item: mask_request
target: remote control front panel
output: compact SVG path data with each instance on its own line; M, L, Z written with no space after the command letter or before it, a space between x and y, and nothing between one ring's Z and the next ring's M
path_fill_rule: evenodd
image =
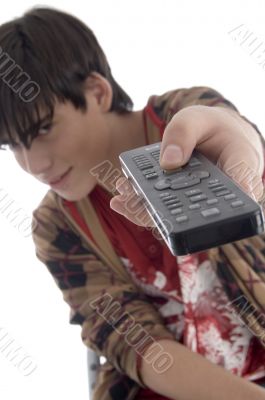
M248 195L230 178L198 151L194 150L188 163L178 169L166 171L160 168L159 159L161 142L156 143L121 153L119 157L123 173L133 186L135 191L144 201L145 206L173 255L183 255L197 252L262 233L264 229L264 218L261 206Z

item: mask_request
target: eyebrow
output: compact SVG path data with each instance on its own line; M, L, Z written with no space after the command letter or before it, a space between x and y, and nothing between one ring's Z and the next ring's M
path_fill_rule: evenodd
M52 119L52 115L49 113L47 114L42 118L40 120L40 124L43 124L43 122L50 121Z
M39 126L46 122L51 121L52 117L53 116L49 113L44 116L45 117L40 118L39 122L35 124L33 124L33 126L31 128L35 127L37 125Z

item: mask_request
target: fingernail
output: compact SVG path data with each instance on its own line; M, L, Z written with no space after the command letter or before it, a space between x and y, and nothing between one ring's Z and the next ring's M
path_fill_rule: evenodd
M180 147L176 145L171 144L167 146L163 153L161 160L161 162L172 163L177 164L182 162L183 157L183 153Z

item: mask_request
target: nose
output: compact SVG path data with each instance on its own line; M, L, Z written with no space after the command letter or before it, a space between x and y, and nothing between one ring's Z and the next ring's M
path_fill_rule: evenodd
M48 151L40 147L34 146L33 142L30 149L27 149L23 146L21 151L17 154L15 156L17 160L21 166L24 170L38 179L42 181L44 177L48 175L49 177L49 171L52 170L52 163L51 156Z

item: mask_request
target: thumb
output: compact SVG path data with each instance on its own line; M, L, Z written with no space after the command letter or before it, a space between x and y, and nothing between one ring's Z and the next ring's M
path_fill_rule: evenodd
M182 164L184 156L183 151L179 145L175 144L168 144L162 154L160 162L164 169L165 168L174 168Z

